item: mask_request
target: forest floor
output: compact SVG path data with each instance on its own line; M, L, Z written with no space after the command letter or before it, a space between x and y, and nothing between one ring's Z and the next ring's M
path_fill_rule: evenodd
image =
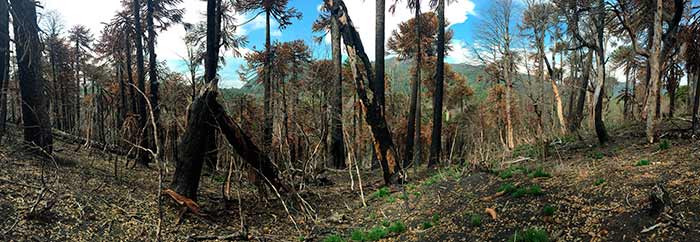
M234 183L232 199L226 202L222 193L225 176L215 175L202 177L199 202L207 217L186 214L177 225L179 208L166 198L163 205L162 236L164 241L184 241L213 236L236 235L219 240L245 238L256 241L348 241L352 239L399 241L537 241L545 236L551 241L700 241L700 143L675 131L680 123L664 127L662 143L652 145L646 144L642 126L625 126L611 131L613 142L599 147L591 135L581 140L565 139L549 144L545 150L536 145L522 145L512 154L491 162L488 168L475 168L471 165L454 165L431 171L409 169L409 184L383 189L379 172L362 172L363 192L367 206L362 203L357 177L352 180L347 172L327 172L323 175L333 183L317 182L284 199L278 199L274 192L263 197L246 181ZM125 168L123 158L56 140L56 160L43 161L26 153L18 142L19 133L14 133L0 145L0 241L150 241L155 238L159 215L157 198L158 170L143 168ZM666 212L651 215L649 194L659 185L663 186L670 198ZM173 170L170 163L162 184L169 184ZM302 210L302 198L312 209ZM235 173L233 177L245 177L244 173Z

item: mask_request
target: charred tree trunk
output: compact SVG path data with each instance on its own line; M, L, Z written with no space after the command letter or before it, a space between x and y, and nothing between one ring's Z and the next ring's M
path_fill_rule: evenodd
M208 84L215 80L217 76L217 72L219 56L219 47L218 45L220 32L219 23L220 0L207 0L207 35L206 40L207 50L204 62L205 62L205 77L204 82ZM204 163L213 168L214 168L217 162L218 148L218 144L215 135L211 135L209 135L202 144L206 147L207 151Z
M7 95L9 83L10 48L9 29L9 6L7 0L0 0L0 138L3 137L6 131L7 107Z
M660 92L661 70L662 64L661 62L662 46L663 5L663 0L657 0L654 23L654 32L651 55L649 59L649 65L651 69L651 75L650 84L646 106L647 107L646 128L647 141L654 144L656 137L657 113L659 109L659 104L658 106Z
M342 116L342 70L341 37L337 19L331 19L332 28L331 32L333 61L335 69L333 84L333 94L331 96L331 138L331 143L330 152L333 168L342 169L346 167L345 160L345 149L343 129Z
M130 35L128 31L125 38L126 58L126 71L127 81L129 85L128 92L129 90L130 108L130 113L136 114L138 107L137 109L138 102L136 98L136 95L134 87L136 84L133 78L133 70L132 53Z
M698 113L700 105L700 79L696 79L700 76L700 68L695 67L697 68L694 68L695 74L694 73L695 81L694 94L695 94L693 98L693 105L691 114L692 120L692 132L695 133L697 132L700 125L698 123L699 119L698 117Z
M159 85L157 69L157 56L155 50L156 34L154 24L154 0L147 0L147 21L148 41L147 46L149 54L149 73L150 91L149 95L152 108L153 121L156 123L156 134L160 136L161 132L160 117L159 92ZM155 144L152 136L149 140L149 148L156 150L154 146L162 144Z
M41 51L40 40L38 34L39 29L37 23L36 6L33 1L25 0L12 0L15 40L17 55L18 71L20 88L22 96L22 110L24 126L24 137L26 141L32 143L42 149L42 154L50 155L52 151L53 139L51 131L51 123L49 115L49 98L46 90L47 86L45 81L41 75Z
M365 118L372 132L373 144L376 150L375 154L382 167L384 180L386 184L391 184L398 178L403 178L403 173L400 165L396 159L396 153L390 131L387 125L382 106L377 103L376 96L370 101L364 82L375 80L370 61L366 54L358 32L356 31L348 14L347 8L342 0L325 0L327 4L331 7L331 17L337 19L340 25L340 29L352 68L356 90L362 106L365 110Z
M590 65L592 62L592 55L593 51L589 51L586 55L586 59L581 63L582 67L582 76L580 80L580 84L577 90L578 90L577 99L573 113L571 116L571 120L569 123L569 127L571 132L577 132L580 127L583 117L585 106L586 97L588 89L590 74Z
M196 201L200 177L207 151L207 147L202 145L210 136L214 135L214 124L218 125L225 137L240 156L270 183L267 183L277 188L281 187L288 190L277 178L277 169L264 152L260 150L235 122L232 118L227 115L222 107L216 100L217 94L217 81L213 80L199 97L195 99L189 110L188 125L179 145L175 172L172 185L174 191Z
M272 152L273 124L273 115L272 110L273 106L271 82L271 49L270 26L271 11L267 8L265 11L266 16L265 49L265 56L263 76L264 96L264 112L263 135L263 150L266 152Z
M421 131L420 122L420 94L421 68L422 57L421 48L421 34L420 4L418 0L416 0L415 9L415 32L416 36L415 71L412 82L411 89L410 106L407 123L405 156L403 162L403 166L406 167L410 166L413 161L414 163L414 150L420 153L420 135ZM416 161L420 160L420 155L417 155Z
M430 150L430 155L428 167L433 167L440 162L440 154L442 146L442 127L443 103L444 81L444 68L445 46L445 0L439 0L437 8L438 16L437 57L435 83L435 91L433 103L433 123Z
M133 13L135 29L135 34L134 38L136 49L136 57L138 88L142 93L146 94L145 83L145 68L142 39L142 29L140 7L140 0L133 0ZM138 116L139 114L138 123L139 133L141 138L140 145L143 147L148 147L148 139L147 124L148 116L146 104L146 97L140 93L136 93L138 105ZM145 151L139 151L138 163L144 166L148 166L151 159L150 155Z

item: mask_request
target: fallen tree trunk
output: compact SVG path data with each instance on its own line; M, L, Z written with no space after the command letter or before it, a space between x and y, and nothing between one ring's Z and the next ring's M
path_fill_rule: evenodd
M216 100L218 94L217 81L213 80L194 101L189 109L187 128L180 142L176 162L176 168L173 181L171 186L175 192L193 200L197 201L197 193L201 172L208 149L204 142L211 136L215 134L215 127L219 127L238 154L260 174L268 180L270 186L281 186L277 176L277 170L267 155L262 152L233 120L228 116L223 108Z
M106 144L101 142L74 135L55 129L52 130L54 137L59 139L65 142L74 144L78 144L82 145L85 144L96 149L100 149L114 154L123 156L128 155L128 151L118 146L110 144Z

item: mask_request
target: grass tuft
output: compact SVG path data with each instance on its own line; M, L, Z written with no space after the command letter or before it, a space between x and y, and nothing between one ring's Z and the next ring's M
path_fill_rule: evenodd
M548 204L543 207L543 214L550 217L554 215L556 211L556 207L552 206Z
M381 188L370 195L370 199L375 199L389 197L390 193L390 191L388 187L383 187Z
M650 165L650 161L648 160L644 159L639 161L634 165L637 166L645 166Z
M536 169L529 174L529 177L534 178L539 178L543 177L547 178L551 177L551 174L544 171L543 168L540 167Z
M599 186L605 183L607 181L603 178L600 178L596 180L594 184L596 185L594 186Z
M666 150L670 148L671 147L671 143L667 140L662 140L659 144L659 145L658 149L661 150Z
M323 240L325 242L344 242L343 238L339 235L337 234L334 234L330 235Z
M480 215L474 213L470 215L470 222L471 226L476 227L482 226L481 225L482 223L482 219Z
M400 221L396 221L389 226L388 229L389 232L398 234L402 233L406 231L406 226Z
M546 231L539 229L535 228L531 228L524 231L517 231L509 241L512 242L549 242L548 234Z

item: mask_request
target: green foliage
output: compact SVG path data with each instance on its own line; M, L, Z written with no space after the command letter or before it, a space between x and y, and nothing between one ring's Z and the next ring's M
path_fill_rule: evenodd
M658 149L661 150L666 150L670 148L671 147L671 143L667 140L662 140L659 144L659 145Z
M539 229L535 228L531 228L524 231L516 231L509 241L512 242L549 242L548 234L546 231Z
M381 224L383 225L381 226L388 227L391 225L391 222L388 220L383 220Z
M433 226L433 224L429 221L424 221L421 225L421 226L424 230L427 229L432 228Z
M506 194L510 194L512 197L517 198L522 197L526 195L536 196L543 195L544 193L541 188L540 186L535 184L536 185L532 185L525 187L509 187L505 188L508 190L503 190ZM510 190L512 192L507 192Z
M392 196L390 196L386 198L386 201L389 203L394 203L396 202L396 198Z
M605 154L599 151L594 151L590 153L589 156L594 159L599 160L604 158L605 156Z
M433 214L432 216L432 220L431 220L434 224L438 224L441 218L442 217L438 214Z
M370 195L370 199L375 199L389 197L390 193L390 191L388 187L383 187L381 188Z
M513 166L499 172L499 177L502 179L507 179L512 177L517 174L526 173L527 173L527 169L522 167L514 166Z
M546 177L547 178L551 177L551 174L544 171L543 168L539 167L537 169L531 172L530 171L529 177L534 178Z
M388 230L382 227L374 227L374 228L366 233L366 237L365 241L377 241L387 236L388 234Z
M500 186L497 191L499 192L503 192L506 194L510 194L514 192L517 188L512 184L514 183L505 183Z
M363 230L359 229L356 229L351 232L351 240L354 241L364 241L366 236L366 234Z
M644 159L639 161L634 165L637 166L645 166L650 165L650 161L648 160Z
M526 193L529 195L537 196L541 195L545 194L544 193L539 185L535 184L534 185L528 186L526 189Z
M596 180L594 184L596 185L594 186L598 186L603 184L607 181L603 178L600 178Z
M406 231L406 227L401 221L397 221L393 223L388 227L389 232L398 234L402 233Z
M546 216L552 216L554 215L556 211L556 207L552 206L548 204L543 207L543 214Z
M325 242L344 242L344 240L340 235L336 234L331 234L333 235L330 235L323 240Z
M481 226L482 222L482 219L480 215L479 214L471 213L469 217L471 226L476 227L477 227Z

